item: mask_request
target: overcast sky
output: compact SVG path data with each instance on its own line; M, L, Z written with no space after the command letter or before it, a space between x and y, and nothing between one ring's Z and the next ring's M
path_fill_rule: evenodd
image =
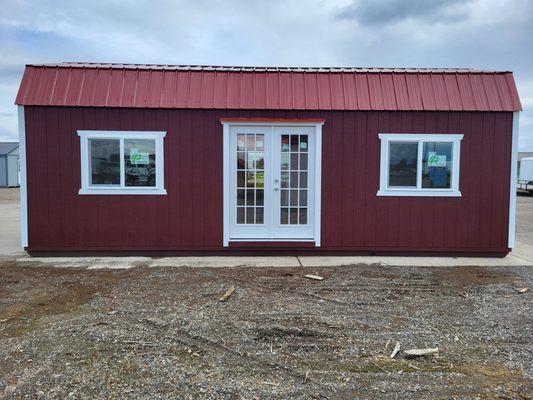
M137 0L131 2L112 0L50 0L28 1L3 0L0 15L0 140L17 140L16 108L13 104L25 64L70 61L188 64L283 66L372 66L395 67L466 67L514 71L524 110L520 122L520 150L533 150L533 0L333 0L262 0L176 1Z

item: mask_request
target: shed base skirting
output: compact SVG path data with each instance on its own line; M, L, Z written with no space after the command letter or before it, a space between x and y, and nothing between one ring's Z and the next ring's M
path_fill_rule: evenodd
M270 242L265 246L248 242L241 245L235 243L227 248L197 249L193 247L172 249L166 248L148 248L144 249L134 248L118 248L114 249L104 248L63 248L51 249L25 248L28 254L35 257L88 256L149 256L153 257L174 256L222 256L226 255L253 256L298 256L302 255L345 256L407 256L462 257L491 257L500 258L504 257L510 252L510 248L493 249L448 249L444 248L428 249L408 249L388 248L362 249L333 247L329 248L316 248L312 243L309 247L305 242L295 248L294 243L280 244L274 248Z

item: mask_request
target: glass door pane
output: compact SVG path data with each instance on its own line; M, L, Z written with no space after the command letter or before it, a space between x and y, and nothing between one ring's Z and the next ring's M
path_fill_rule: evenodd
M264 214L265 160L265 134L242 132L237 134L236 147L235 151L237 152L236 163L236 192L237 202L236 223L239 225L259 225L264 224Z
M308 176L309 172L308 157L308 150L309 138L308 134L289 133L280 135L281 145L280 163L279 167L280 171L280 219L279 223L282 225L306 225L308 220L308 209L307 205L308 189Z

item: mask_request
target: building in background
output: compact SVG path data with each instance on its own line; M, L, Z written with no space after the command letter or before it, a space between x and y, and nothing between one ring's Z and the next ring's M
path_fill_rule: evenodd
M19 187L19 144L16 142L0 142L0 187Z

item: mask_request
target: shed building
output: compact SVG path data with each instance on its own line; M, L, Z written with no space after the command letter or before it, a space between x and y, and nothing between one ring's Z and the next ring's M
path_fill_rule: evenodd
M17 142L0 142L0 187L19 187L19 147Z
M302 68L219 67L66 63L51 65L27 65L17 97L22 163L22 241L27 251L35 253L60 252L191 254L307 254L451 254L504 256L513 248L519 99L511 72L460 69Z

